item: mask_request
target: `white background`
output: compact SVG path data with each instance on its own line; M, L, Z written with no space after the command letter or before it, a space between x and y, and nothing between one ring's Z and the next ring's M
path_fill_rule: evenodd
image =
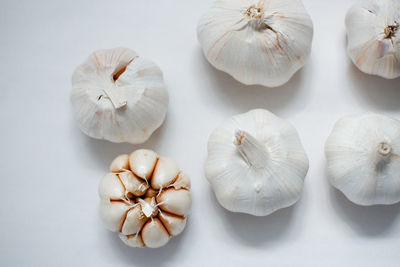
M0 266L255 266L400 266L400 205L369 207L360 207L351 203L340 193L327 184L323 147L335 121L345 115L372 110L400 118L400 79L390 81L363 74L354 68L346 55L344 18L346 11L355 1L303 0L313 20L315 32L311 57L306 66L281 88L247 87L235 81L229 76L212 68L203 57L196 35L197 20L213 1L175 0L66 1L42 0L32 1L2 0L0 10L0 150ZM255 108L265 108L292 122L298 130L310 160L310 166L301 200L294 206L261 218L227 212L219 206L203 174L207 139L212 130L229 117ZM170 96L170 104L165 124L144 145L116 144L92 139L81 133L73 119L69 100L71 72L94 50L120 46L129 47L158 64L163 69ZM119 154L130 152L140 147L148 148L177 160L183 170L192 176L193 206L186 230L161 249L133 249L124 245L115 233L108 232L99 221L97 186L112 159Z

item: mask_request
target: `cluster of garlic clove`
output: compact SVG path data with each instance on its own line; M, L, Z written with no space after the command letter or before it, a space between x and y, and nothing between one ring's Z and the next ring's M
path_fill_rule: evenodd
M140 149L135 151L130 155L120 155L110 164L110 172L101 181L99 187L99 193L101 201L100 212L102 221L109 230L120 233L121 240L126 244L132 247L149 247L154 248L163 246L168 242L171 236L176 236L184 230L186 223L186 218L191 206L190 181L189 177L179 170L177 163L172 159L165 157L161 157L151 150Z
M145 142L151 135L164 121L168 105L168 94L164 84L162 72L159 67L152 62L140 56L132 50L125 48L115 48L93 52L85 62L76 68L73 74L71 100L76 119L81 130L86 134L94 138L107 140L113 142L127 142L136 144Z
M248 85L257 84L272 87L283 85L305 64L310 54L313 34L313 24L301 1L297 0L216 0L213 5L203 16L198 25L198 38L206 58L214 67L228 73L240 82Z
M208 155L205 167L205 174L212 187L218 201L223 207L233 212L240 212L258 216L265 216L279 209L293 205L301 196L304 181L309 165L307 156L301 144L297 131L290 123L279 118L267 110L255 109L243 114L232 117L215 130L211 135L208 142Z
M380 76L389 79L400 77L400 1L396 0L365 0L352 7L348 12L345 19L346 24L348 45L347 50L350 57L355 65L363 72Z
M386 116L372 113L367 113L359 116L350 116L340 119L335 125L325 145L325 149L329 179L331 185L343 192L348 199L356 204L365 206L381 204L387 205L396 203L400 201L400 121Z

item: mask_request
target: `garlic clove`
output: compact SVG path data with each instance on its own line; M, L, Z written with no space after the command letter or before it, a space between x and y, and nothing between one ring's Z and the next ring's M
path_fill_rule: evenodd
M169 235L167 231L159 219L155 218L146 223L143 228L141 233L144 244L148 247L153 248L157 248L165 245L169 240Z
M132 172L128 171L116 174L120 179L124 185L126 189L128 194L130 193L137 197L142 196L145 194L149 187L149 186L146 182L139 178L135 176Z
M351 201L359 205L367 206L374 205L388 205L400 202L400 121L389 117L373 113L366 113L366 114L341 118L335 125L325 144L325 151L327 162L328 177L330 184L342 192Z
M378 0L369 0L367 1L361 1L349 9L345 19L347 35L347 53L355 65L363 72L370 74L377 75L389 79L400 77L400 4L399 0L388 0L384 1Z
M165 187L172 183L177 176L179 171L179 169L177 163L173 160L169 158L165 157L160 157L158 161L154 170L153 176L150 182L152 188L156 189L160 189Z
M123 154L114 159L110 165L110 168L109 168L111 172L119 172L127 170L129 170L129 155Z
M186 223L186 218L185 218L178 216L165 212L161 212L159 218L163 224L170 235L174 236L178 235L184 230Z
M190 180L189 176L185 173L181 172L179 172L178 177L172 185L175 189L187 189L189 190L191 186Z
M230 211L246 213L256 216L265 216L279 209L290 206L297 202L301 195L305 178L309 165L307 156L302 146L296 129L288 122L283 120L266 110L256 109L243 114L235 115L213 131L208 142L208 155L205 167L205 174L212 187L218 201L222 206Z
M158 155L154 152L150 150L143 149L139 149L131 153L129 163L130 163L130 167L133 173L137 176L145 180L148 180L152 174L157 163L158 159Z
M142 247L144 247L144 244L140 234L125 235L121 234L119 236L122 241L127 245L131 247L137 248Z
M101 202L100 211L100 216L103 222L108 229L114 232L116 232L120 231L127 212L129 210L130 206L123 202L115 201L108 201L104 200Z
M105 200L114 199L118 199L123 198L123 197L125 193L125 188L121 181L119 180L117 175L113 173L109 173L102 179L99 185L99 194L101 199L107 199Z
M191 205L191 196L189 190L183 189L177 190L173 188L168 188L159 195L156 200L162 210L180 216L185 216L189 212Z
M130 235L139 233L141 229L148 219L142 212L140 207L138 206L134 206L136 207L131 208L127 214L124 222L121 231L123 235Z

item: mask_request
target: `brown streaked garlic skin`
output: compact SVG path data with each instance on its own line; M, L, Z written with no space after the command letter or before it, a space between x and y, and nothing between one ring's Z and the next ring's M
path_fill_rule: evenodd
M400 77L400 1L396 0L364 0L358 2L348 10L345 21L347 34L347 53L357 68L364 73L375 75L388 79L394 79Z
M163 246L169 241L170 237L180 234L185 228L187 215L191 206L190 181L189 177L179 170L177 163L172 159L165 157L161 157L151 150L140 149L135 151L130 155L121 155L112 161L109 172L101 181L99 185L99 193L101 201L100 215L105 225L109 230L120 233L121 240L130 247L148 247L155 248Z
M313 24L311 18L300 0L216 0L211 8L207 10L200 20L197 29L198 39L202 47L205 56L212 66L227 73L243 84L250 85L258 84L268 87L276 87L285 84L298 70L304 66L310 55L313 35Z

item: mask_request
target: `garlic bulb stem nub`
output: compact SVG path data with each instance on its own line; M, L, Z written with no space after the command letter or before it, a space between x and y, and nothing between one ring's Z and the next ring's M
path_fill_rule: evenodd
M129 64L137 58L139 56L135 56L125 65L123 67L116 70L111 78L113 86L103 88L103 90L107 95L112 103L115 109L118 109L124 107L127 103L126 97L122 96L121 94L116 91L117 87L115 83L118 79L126 70Z
M240 130L236 130L235 135L235 140L234 142L238 150L242 156L245 161L247 162L249 166L257 168L262 168L266 166L266 162L268 161L269 157L266 147L250 134L244 131Z
M378 153L382 156L387 157L385 156L391 155L392 151L392 147L388 144L385 142L381 142L378 147Z
M152 198L151 203L149 203L142 199L138 199L139 202L141 206L142 210L142 211L147 218L151 217L154 212L155 212L156 208L155 200L156 199Z
M261 19L262 18L264 13L262 9L258 7L252 6L251 7L247 9L245 13L246 17L254 19L254 18L259 19Z
M119 109L125 106L126 106L127 102L126 98L117 91L118 90L116 86L114 85L109 87L104 87L103 90L112 103L115 109ZM113 81L112 81L113 83L115 82Z
M399 28L399 24L396 22L394 22L394 25L390 25L385 28L384 33L385 33L385 37L386 39L390 39L395 36L395 35Z

